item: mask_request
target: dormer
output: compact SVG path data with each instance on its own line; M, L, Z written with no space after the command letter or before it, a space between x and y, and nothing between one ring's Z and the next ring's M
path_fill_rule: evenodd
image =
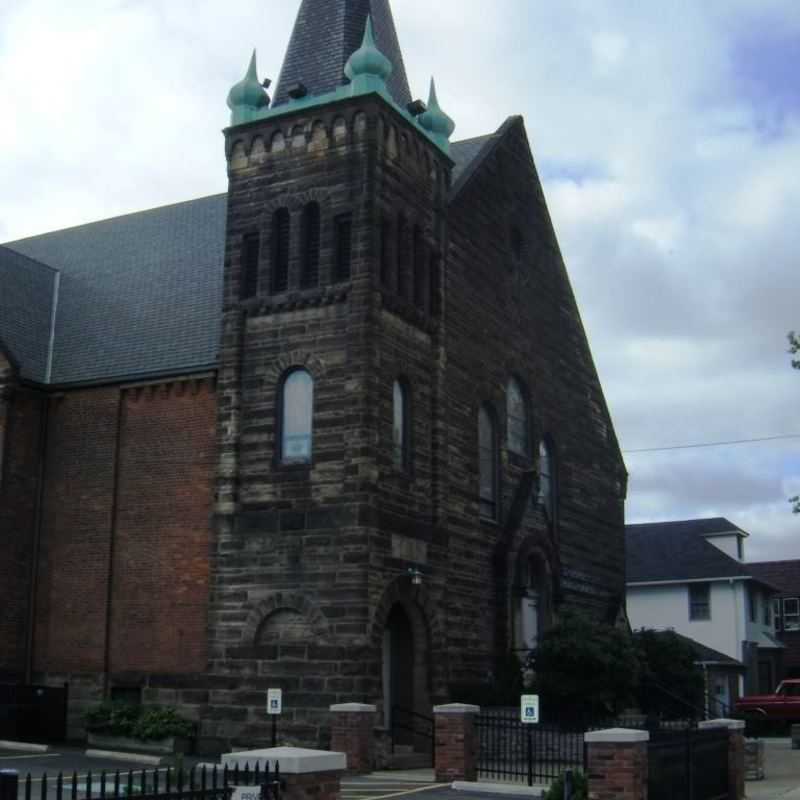
M704 524L699 533L712 544L727 555L741 563L745 561L744 546L744 540L749 534L725 518L714 518L700 521Z

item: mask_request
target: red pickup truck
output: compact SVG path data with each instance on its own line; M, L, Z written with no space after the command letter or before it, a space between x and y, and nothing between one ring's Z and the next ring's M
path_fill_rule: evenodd
M774 694L745 696L739 699L735 705L735 713L766 718L788 720L800 720L800 679L791 679L780 682Z

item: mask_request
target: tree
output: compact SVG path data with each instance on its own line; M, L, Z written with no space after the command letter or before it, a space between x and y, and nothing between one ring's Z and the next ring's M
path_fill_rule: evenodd
M793 331L788 332L789 349L789 353L793 355L800 353L800 335ZM793 505L793 509L794 513L800 514L800 495L788 499ZM800 370L800 358L797 359L793 358L791 362L793 368Z
M564 610L558 624L544 634L532 658L536 676L536 690L542 695L543 715L551 719L578 719L589 716L614 715L634 698L639 678L639 664L635 647L628 632L604 623L591 620L574 611Z
M637 696L639 706L643 712L675 718L684 718L702 709L704 696L704 677L702 671L695 661L695 652L690 643L672 631L655 631L648 628L634 632L634 639L642 670Z

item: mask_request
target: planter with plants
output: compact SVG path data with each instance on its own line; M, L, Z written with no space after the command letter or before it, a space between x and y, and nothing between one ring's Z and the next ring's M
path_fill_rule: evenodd
M171 707L104 703L86 713L88 745L107 749L128 750L160 754L185 753L189 751L189 741L194 732L194 726L192 722L182 717Z

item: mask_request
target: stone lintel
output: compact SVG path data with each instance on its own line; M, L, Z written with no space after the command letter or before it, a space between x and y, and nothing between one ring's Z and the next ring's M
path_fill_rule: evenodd
M476 705L459 703L451 703L449 704L437 705L433 707L434 714L476 714L480 712L480 707Z
M610 729L586 732L584 736L585 743L610 744L625 744L649 741L650 736L649 732L641 730L621 728L614 728Z
M745 721L731 719L721 718L712 720L700 721L698 724L698 728L704 730L718 728L726 728L729 730L743 730L745 727Z
M343 703L331 705L328 709L332 712L369 713L377 712L376 706L371 704L355 703Z
M241 770L246 764L252 770L257 764L260 770L268 767L274 771L276 761L279 763L280 774L304 774L322 772L342 771L346 769L346 757L344 753L291 747L276 747L271 748L230 753L222 756L222 765L231 768L238 766Z

